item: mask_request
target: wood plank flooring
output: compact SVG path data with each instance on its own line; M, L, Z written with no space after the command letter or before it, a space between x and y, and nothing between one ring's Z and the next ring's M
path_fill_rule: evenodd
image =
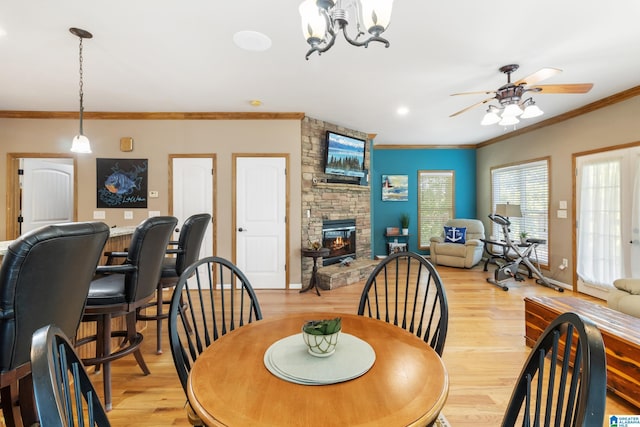
M524 297L536 295L559 296L578 296L566 291L562 294L536 284L531 280L509 283L510 290L506 292L486 282L487 273L480 266L471 270L437 267L446 288L450 312L449 329L443 357L450 378L450 390L444 413L453 427L499 426L512 391L513 385L530 350L525 344ZM165 330L164 355L155 355L155 324L150 323L145 331L144 356L152 374L144 377L131 356L113 363L113 410L108 414L113 426L189 426L184 411L185 396L176 376ZM257 291L264 317L287 312L312 311L317 310L356 313L362 285L358 284L323 292L319 297L313 292L262 290ZM605 415L640 414L640 410L609 393ZM102 390L101 375L91 375L100 394ZM362 396L372 399L376 396Z

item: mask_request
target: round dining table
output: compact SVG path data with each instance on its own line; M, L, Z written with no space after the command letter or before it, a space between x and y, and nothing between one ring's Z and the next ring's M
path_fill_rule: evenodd
M445 403L448 393L448 374L440 357L427 343L413 334L393 324L363 316L331 312L306 312L276 316L248 324L219 338L201 353L193 365L189 375L187 393L191 406L207 426L386 426L427 426L435 421ZM289 381L273 374L265 365L265 353L277 342L286 339L295 341L306 321L334 318L342 317L342 333L353 336L375 352L373 364L361 375L349 380L324 385L305 385ZM357 359L360 355L348 355Z

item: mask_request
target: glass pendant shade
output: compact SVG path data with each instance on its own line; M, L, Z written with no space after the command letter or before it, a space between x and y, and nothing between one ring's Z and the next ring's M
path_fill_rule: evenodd
M393 0L361 0L363 24L369 33L374 35L378 35L385 31L390 23Z
M92 153L89 140L85 135L79 134L81 135L76 135L73 139L72 144L71 151L77 153Z
M520 115L524 112L523 111L518 104L514 103L513 103L506 106L502 115L503 118L508 117L515 117Z
M498 123L501 119L499 115L492 111L488 111L483 118L481 122L481 125L485 126L492 125Z
M534 104L532 105L528 105L525 109L523 113L520 117L523 118L532 118L537 117L543 115L543 111L536 105Z
M519 119L515 116L504 116L504 113L502 120L497 124L504 126L514 125L518 123L519 123Z
M324 38L327 30L326 25L326 20L317 5L315 0L306 0L298 6L301 17L303 34L307 42L312 45L321 42Z

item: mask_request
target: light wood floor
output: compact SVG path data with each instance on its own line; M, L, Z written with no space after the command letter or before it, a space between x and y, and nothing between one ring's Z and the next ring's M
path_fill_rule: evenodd
M511 393L514 382L530 350L524 343L524 297L534 295L559 296L556 291L537 285L531 280L511 284L508 293L486 282L489 273L483 272L481 266L471 270L437 267L446 288L450 313L449 330L443 357L450 378L450 390L444 413L454 427L499 426ZM149 324L145 332L144 357L152 373L149 377L142 375L132 356L113 363L113 410L108 414L113 426L189 426L183 408L185 397L174 370L171 354L165 332L164 355L155 355L155 325ZM264 318L280 313L317 310L356 313L362 284L322 292L320 297L312 292L257 290ZM605 414L640 414L640 410L609 394ZM101 377L93 374L97 390L102 391ZM376 396L362 396L372 399Z

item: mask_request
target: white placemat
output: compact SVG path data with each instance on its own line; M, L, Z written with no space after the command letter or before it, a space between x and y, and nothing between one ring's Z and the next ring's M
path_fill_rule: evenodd
M318 385L331 384L351 380L364 374L372 367L375 361L375 352L369 344L359 338L349 334L341 333L338 342L335 353L329 357L316 357L309 354L301 333L281 339L270 346L264 354L264 364L271 373L286 381L307 385Z

